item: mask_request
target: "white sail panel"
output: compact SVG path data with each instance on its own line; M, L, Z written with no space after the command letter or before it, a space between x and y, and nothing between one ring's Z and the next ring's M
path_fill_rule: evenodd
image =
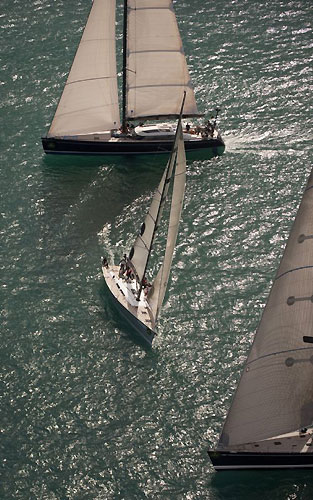
M219 448L228 448L240 444L262 440L306 427L313 423L313 344L304 342L303 336L313 337L313 172L312 172L297 215L289 237L285 251L249 355L220 439Z
M130 261L136 272L138 278L141 283L142 278L143 278L155 231L160 221L162 214L165 200L168 192L169 184L173 169L175 159L175 155L171 155L159 185L154 195L147 215L139 233L130 252L129 257Z
M180 120L178 127L174 149L176 152L176 167L174 173L174 178L173 191L167 237L167 242L164 259L162 264L154 281L149 298L149 303L156 321L161 309L167 287L174 250L176 242L183 203L186 180L186 160L183 137L182 126Z
M115 49L115 0L94 0L90 14L62 95L49 131L48 136L60 137L96 133L118 128L120 124L118 100Z
M181 102L184 91L186 91L186 98L184 108L184 116L199 116L192 86L174 11L171 0L128 0L127 54L127 119L157 117L179 117Z

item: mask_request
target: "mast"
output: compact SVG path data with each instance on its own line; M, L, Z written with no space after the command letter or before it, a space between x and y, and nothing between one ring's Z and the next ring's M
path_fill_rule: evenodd
M126 76L127 70L126 66L127 64L127 20L128 0L124 0L123 23L123 74L122 97L122 133L126 133L127 129L126 124L127 120L126 119L126 109L127 101L126 103L127 81L127 74Z
M155 225L150 243L148 254L142 278L140 282L139 290L137 296L137 301L139 301L148 265L155 236L156 232L158 228L159 216L163 201L164 197L164 192L167 192L168 188L168 184L173 174L173 158L175 154L174 162L178 161L177 160L177 139L180 132L181 134L181 124L182 116L186 95L186 91L184 91L183 99L182 101L181 108L174 141L170 159L169 159L166 171L166 175L165 180L163 187ZM170 171L170 177L167 176Z

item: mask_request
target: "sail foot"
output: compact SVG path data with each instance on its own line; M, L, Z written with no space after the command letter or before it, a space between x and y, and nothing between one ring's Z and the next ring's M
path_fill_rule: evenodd
M224 451L254 453L299 453L313 453L313 427L305 428L292 432L281 435L274 436L270 438L263 440L248 443L244 443L231 446L225 446L220 442L217 449L219 451Z

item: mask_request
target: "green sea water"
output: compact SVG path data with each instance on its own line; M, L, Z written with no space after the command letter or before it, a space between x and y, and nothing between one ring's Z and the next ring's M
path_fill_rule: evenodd
M100 273L100 257L105 253L116 260L131 244L164 168L164 160L158 158L110 160L103 158L46 158L39 142L50 124L91 5L90 0L2 0L0 7L1 31L1 250L0 407L0 500L186 499L233 500L308 500L313 498L313 480L311 472L276 471L215 473L207 455L207 448L215 445L238 381L312 165L312 75L313 69L312 0L263 0L175 1L174 5L200 110L210 116L216 106L221 107L220 126L227 147L223 156L214 159L189 162L185 203L170 284L152 351L135 342L111 308ZM117 24L120 29L122 5L118 2ZM165 231L162 227L154 267ZM121 68L119 37L118 63Z

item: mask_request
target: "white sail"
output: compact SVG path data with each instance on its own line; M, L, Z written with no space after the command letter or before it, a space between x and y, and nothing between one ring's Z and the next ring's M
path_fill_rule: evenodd
M184 107L184 116L199 116L192 86L187 66L175 15L172 4L172 0L128 0L127 51L127 119L136 119L158 117L179 117L181 102L181 96L186 90L186 99Z
M176 155L172 154L168 162L158 188L154 194L150 208L145 220L130 252L129 257L130 261L136 272L139 283L142 280L151 248L152 241L157 227L160 221L162 215L164 204L168 191L170 178L171 178Z
M239 444L253 442L280 435L309 426L313 423L313 344L304 341L305 336L313 338L313 172L312 172L287 243L286 248L258 329L220 439L219 448L226 449Z
M176 240L177 239L178 229L183 204L186 178L186 160L181 122L179 122L176 138L176 143L174 148L177 152L176 161L176 167L174 173L174 178L173 191L170 214L168 229L167 242L164 259L162 264L154 281L149 298L149 303L156 321L161 309L167 287Z
M49 131L48 136L61 137L97 133L120 127L117 85L115 46L115 0L94 0L90 14L71 69L62 95Z

